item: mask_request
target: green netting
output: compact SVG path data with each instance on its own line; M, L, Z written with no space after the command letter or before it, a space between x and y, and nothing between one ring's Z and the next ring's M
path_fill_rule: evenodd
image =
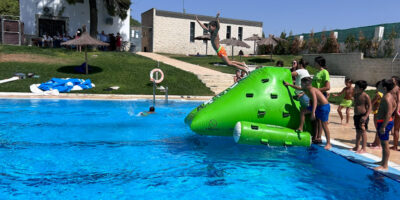
M360 31L362 31L364 36L368 39L373 39L375 31L376 26L383 26L384 28L384 39L387 39L392 31L393 29L397 33L397 37L399 37L400 35L400 23L390 23L388 24L382 24L370 26L361 27L346 29L337 29L325 32L325 37L329 37L330 32L333 31L338 32L338 42L345 42L346 38L350 35L352 35L357 39L358 39ZM306 40L310 37L310 33L303 33L305 34L300 34L296 36L302 35L304 36L304 40ZM323 32L318 32L314 34L316 38L321 38L321 36Z

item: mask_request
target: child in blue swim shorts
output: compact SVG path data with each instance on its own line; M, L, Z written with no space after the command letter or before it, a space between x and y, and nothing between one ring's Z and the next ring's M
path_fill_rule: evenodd
M284 82L285 85L292 87L299 90L303 90L310 99L310 106L306 109L302 109L301 111L299 128L296 130L303 131L303 128L305 120L305 114L311 114L311 120L319 119L322 123L322 127L325 133L326 138L326 142L325 149L331 149L330 136L330 132L328 126L328 122L330 110L330 105L327 99L320 90L316 89L317 88L312 87L312 80L309 76L301 79L301 87Z

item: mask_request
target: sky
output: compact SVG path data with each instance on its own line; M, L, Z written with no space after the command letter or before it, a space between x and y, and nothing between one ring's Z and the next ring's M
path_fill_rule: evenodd
M170 11L179 12L183 12L183 3L186 13L213 16L219 11L221 12L221 17L246 20L259 21L263 22L263 29L266 35L270 34L279 35L283 31L288 33L292 31L294 35L304 33L308 33L312 30L318 32L323 30L328 31L334 29L342 29L386 23L400 22L400 0L299 0L240 0L148 0L131 0L131 13L132 17L140 21L141 19L141 13L153 8Z

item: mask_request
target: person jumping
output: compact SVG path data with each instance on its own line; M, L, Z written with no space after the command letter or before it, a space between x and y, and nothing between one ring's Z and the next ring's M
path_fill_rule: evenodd
M219 35L218 33L220 26L219 17L220 13L218 13L216 17L216 20L209 22L209 27L208 27L199 21L198 17L196 15L196 20L203 29L209 32L210 32L211 40L212 45L217 54L227 65L232 66L244 71L248 74L249 72L248 66L243 62L231 61L228 57L226 51L224 47L220 45Z

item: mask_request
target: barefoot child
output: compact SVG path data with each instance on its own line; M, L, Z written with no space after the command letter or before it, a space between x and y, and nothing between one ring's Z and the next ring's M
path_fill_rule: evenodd
M349 122L350 115L350 111L353 101L353 93L352 80L346 77L345 82L346 87L338 94L333 94L333 96L340 96L344 94L344 97L339 106L337 110L341 120L341 125L343 122L343 118L342 109L345 108L346 108L346 126Z
M366 153L367 139L366 130L368 126L369 119L369 115L371 110L371 101L369 97L369 95L364 92L367 87L367 82L363 80L360 80L355 83L354 96L354 117L353 117L356 130L356 143L354 148L352 149L358 153ZM362 138L362 147L360 150L359 147L360 141Z
M243 63L235 61L231 61L228 57L224 47L220 45L220 41L218 32L220 27L219 17L220 13L218 13L216 17L216 20L209 23L209 27L208 27L201 23L197 17L196 15L196 20L203 29L209 32L210 32L211 39L211 43L214 49L217 53L217 54L227 65L235 67L248 73L249 70L247 66L243 61Z
M396 76L392 76L392 79L395 85L393 91L395 92L395 96L394 97L398 106L396 109L395 115L394 118L394 126L392 130L393 134L393 145L390 149L394 150L398 150L399 133L400 125L400 115L399 111L400 97L400 78Z
M314 120L316 119L321 120L323 129L325 133L326 138L326 142L325 149L330 149L331 147L330 138L330 134L328 126L328 122L330 109L330 105L327 99L319 89L312 87L311 82L312 84L312 80L310 77L306 77L301 80L301 88L297 86L284 82L285 86L290 86L297 89L302 89L309 98L310 96L310 106L306 109L301 110L300 123L298 130L302 132L305 119L305 115L311 113L311 119Z
M388 170L388 162L390 154L389 144L388 140L389 138L389 134L394 125L393 120L393 116L397 106L395 97L396 93L393 89L394 88L394 84L392 80L388 79L389 80L382 80L382 84L384 91L384 95L381 101L377 116L377 130L379 137L381 141L382 151L382 161L378 162L379 166L373 169L376 170Z
M383 97L383 91L378 90L378 88L384 88L381 86L379 86L383 83L380 81L378 81L375 86L376 87L376 91L375 96L372 101L371 103L372 105L372 112L374 115L373 119L374 121L375 129L377 129L377 115L382 97ZM379 133L376 133L375 138L373 142L369 144L369 147L375 149L380 149L381 147L380 140L378 134Z

